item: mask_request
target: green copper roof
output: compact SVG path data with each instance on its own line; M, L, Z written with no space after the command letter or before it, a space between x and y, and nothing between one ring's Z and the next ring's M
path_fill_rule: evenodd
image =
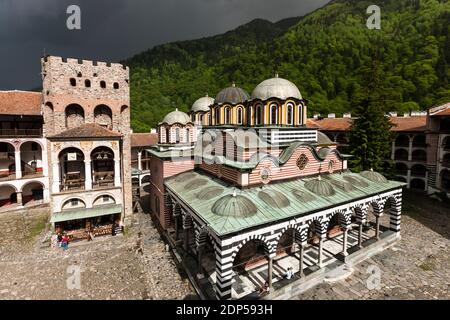
M403 187L405 183L390 181L379 183L371 181L357 174L347 172L333 174L326 178L322 177L321 181L331 186L334 193L328 196L323 196L310 191L304 185L309 181L317 181L317 178L301 179L292 180L241 190L221 180L206 175L200 172L191 171L165 180L166 187L172 192L213 230L217 235L222 236L283 219L306 215L310 213L371 196L394 189ZM337 183L346 184L349 178L360 180L360 185L354 184L352 191L347 191L327 181L332 178ZM213 192L203 199L198 199L198 194L203 190L210 187L220 188L224 191L217 195ZM202 187L197 189L188 188L194 180L204 180ZM257 209L256 214L249 214L253 211L248 208L251 202ZM236 199L232 201L233 194L236 194ZM234 206L238 212L232 211ZM243 200L239 196L244 197L248 200ZM362 188L363 184L368 186Z
M372 170L368 170L370 171L362 171L360 174L360 175L369 180L375 182L383 183L387 182L387 180L384 176L379 173Z
M66 210L60 213L56 213L52 215L50 222L53 223L74 220L89 218L98 217L113 214L120 214L122 211L122 206L119 204L114 204L112 205L106 205L98 206L91 208L83 208Z

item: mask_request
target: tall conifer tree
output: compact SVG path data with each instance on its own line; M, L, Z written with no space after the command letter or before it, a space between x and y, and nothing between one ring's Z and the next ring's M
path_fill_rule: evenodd
M392 135L390 130L392 126L386 113L389 108L387 101L392 93L390 89L383 86L383 72L379 58L379 50L374 54L371 67L365 67L363 71L364 77L361 87L356 90L353 100L356 119L353 122L350 133L350 152L353 157L349 162L354 171L359 171L373 169L373 170L383 172L388 174L390 170L385 165L385 160L390 158L390 152Z

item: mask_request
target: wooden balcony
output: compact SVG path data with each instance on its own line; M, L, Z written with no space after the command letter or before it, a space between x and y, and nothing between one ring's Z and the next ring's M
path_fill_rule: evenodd
M42 136L42 129L0 129L0 136L3 137L38 137Z

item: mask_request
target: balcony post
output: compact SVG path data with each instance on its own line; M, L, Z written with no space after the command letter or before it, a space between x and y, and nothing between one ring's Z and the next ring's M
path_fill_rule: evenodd
M92 188L92 177L91 160L89 159L84 161L85 165L85 190L91 190Z
M21 156L20 149L19 151L15 151L15 175L16 179L18 179L22 178L21 161Z
M142 153L140 150L138 153L138 168L141 172L142 170Z
M60 169L60 165L59 161L55 161L53 164L53 179L52 192L54 193L58 193L62 190L60 190L61 180Z
M114 186L116 187L120 187L121 183L120 174L120 159L114 159Z

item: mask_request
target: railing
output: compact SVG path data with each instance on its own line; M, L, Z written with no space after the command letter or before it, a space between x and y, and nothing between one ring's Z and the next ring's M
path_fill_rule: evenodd
M60 185L60 191L67 191L84 190L85 188L85 184L83 179L82 181L72 182L67 182Z
M15 173L9 173L7 174L0 174L0 181L7 181L16 180L16 176Z
M109 187L113 187L114 185L114 181L113 179L111 180L104 180L93 182L92 187L93 189Z
M14 152L0 152L0 160L4 160L14 158L15 155Z
M20 136L24 137L33 136L41 136L42 134L42 130L40 129L0 129L0 136L8 136L15 137Z

